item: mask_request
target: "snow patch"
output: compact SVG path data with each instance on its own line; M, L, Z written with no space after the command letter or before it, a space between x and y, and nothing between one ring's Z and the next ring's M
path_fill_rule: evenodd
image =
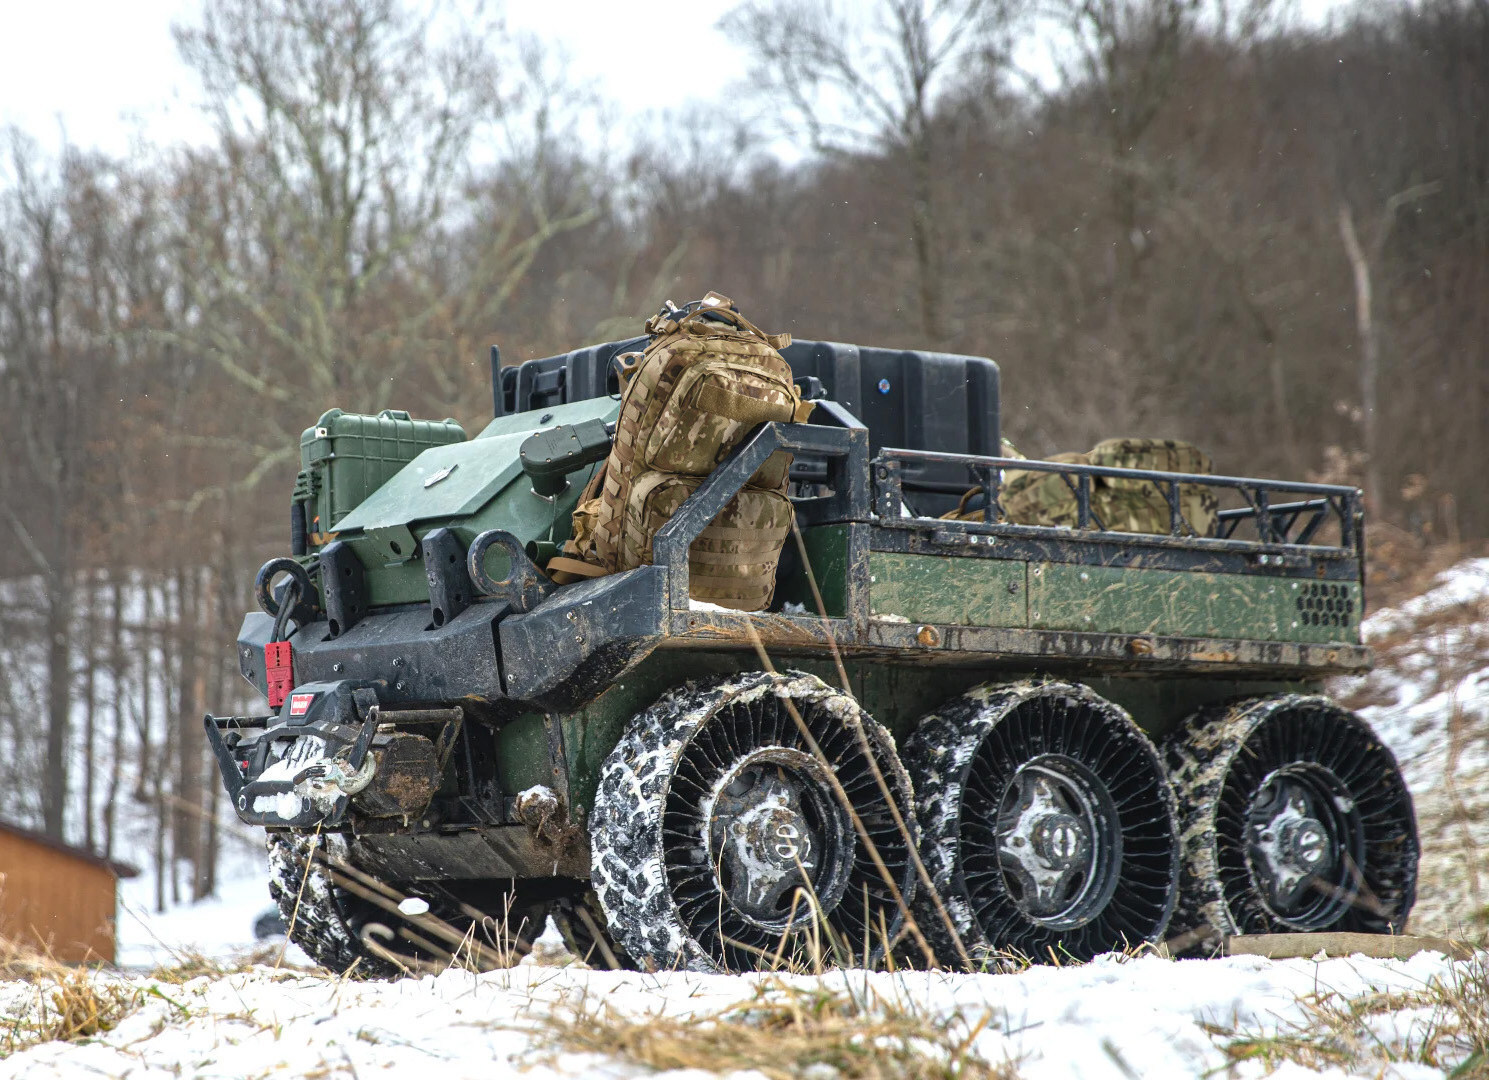
M1484 932L1481 911L1489 899L1489 557L1464 560L1441 573L1426 592L1368 617L1363 626L1364 641L1376 651L1376 669L1364 678L1336 680L1330 691L1360 714L1395 754L1415 801L1422 851L1416 903L1409 930L1449 934Z
M720 605L691 598L689 600L689 610L694 611L728 613L739 613L734 609Z
M745 1003L771 978L799 992L825 991L913 1008L931 1020L958 1017L979 1030L969 1049L992 1064L1014 1061L1021 1080L1141 1077L1262 1076L1263 1070L1234 1066L1206 1025L1264 1035L1307 1023L1307 998L1332 992L1348 997L1418 991L1429 982L1466 974L1466 967L1429 952L1401 962L1352 958L1274 961L1251 956L1193 962L1102 956L1090 964L993 975L837 972L820 977L605 972L531 965L478 976L461 970L388 982L340 980L269 968L166 986L139 975L125 981L148 992L143 1007L113 1030L77 1043L47 1043L0 1060L0 1080L82 1080L93 1077L404 1076L435 1072L451 1078L523 1075L535 1079L640 1077L649 1071L603 1054L554 1050L540 1021L546 1016L572 1017L576 1008L603 1008L630 1017L702 1018ZM19 1016L36 998L34 986L0 982L0 1010ZM1385 1043L1395 1043L1413 1028L1413 1012L1403 1009L1377 1032ZM1382 1075L1437 1078L1460 1061L1449 1048L1444 1071L1400 1064ZM1315 1076L1297 1065L1277 1075Z

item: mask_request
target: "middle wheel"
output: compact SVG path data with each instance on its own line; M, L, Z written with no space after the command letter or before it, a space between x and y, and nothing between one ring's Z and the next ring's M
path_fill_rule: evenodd
M916 787L925 865L944 903L944 913L923 901L918 919L946 962L959 957L946 924L948 917L974 963L998 951L1014 952L1038 961L1060 958L1088 959L1101 952L1159 939L1167 925L1177 898L1178 851L1175 800L1155 748L1124 710L1077 683L1024 683L976 688L927 717L906 746L905 759Z
M819 917L827 926L821 944L857 958L877 956L894 939L913 891L912 837L902 834L885 798L876 769L913 831L912 791L889 734L849 697L810 675L759 672L674 690L636 718L603 766L591 821L592 881L616 940L639 963L659 969L744 970L767 965L777 956L792 957ZM888 873L878 867L860 826Z

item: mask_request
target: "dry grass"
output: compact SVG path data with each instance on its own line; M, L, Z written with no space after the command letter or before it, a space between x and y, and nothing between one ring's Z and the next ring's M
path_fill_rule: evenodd
M1482 543L1428 542L1395 526L1371 522L1367 527L1367 587L1372 611L1395 606L1429 589L1437 575L1463 559L1489 553Z
M65 970L64 966L44 953L25 943L5 936L0 936L0 979L32 982L44 979L60 970Z
M1231 1063L1260 1061L1269 1073L1290 1062L1315 1070L1339 1068L1375 1076L1394 1064L1420 1064L1445 1071L1449 1080L1489 1080L1489 960L1482 953L1475 961L1455 967L1452 975L1409 993L1371 994L1351 999L1327 992L1302 999L1306 1019L1271 1034L1261 1034L1211 1027Z
M273 960L273 950L261 950L233 960L213 960L194 953L177 954L171 963L151 971L147 982L135 982L102 965L68 965L17 941L0 938L0 981L27 984L30 993L12 998L0 1023L0 1059L49 1041L83 1042L108 1032L152 999L165 1002L179 1020L189 1017L191 1011L167 990L198 978L244 973ZM303 973L302 968L282 975L289 979Z
M913 1005L868 994L820 986L800 987L772 978L761 983L750 1000L702 1017L628 1016L587 1000L566 1013L544 1019L552 1050L592 1052L656 1070L697 1069L720 1074L752 1070L774 1080L1012 1080L1018 1075L1015 1062L992 1063L975 1052L974 1043L990 1024L992 1015L936 1017Z
M287 979L316 970L289 964L275 964L281 951L278 946L264 945L228 958L212 958L190 950L173 952L171 962L152 969L148 975L152 981L178 986L197 978L217 978L229 975L250 973L259 968L277 968Z
M70 968L54 964L44 973L36 968L27 973L27 981L34 983L34 998L23 1008L13 1008L0 1031L0 1059L33 1046L52 1041L84 1041L111 1030L143 1004L147 997L164 995L119 982L89 968Z
M1489 765L1489 723L1480 700L1481 677L1489 667L1489 602L1478 596L1453 604L1440 604L1411 616L1398 612L1388 625L1376 627L1368 642L1376 654L1376 671L1362 680L1339 681L1332 689L1345 707L1358 710L1377 705L1394 710L1404 686L1433 705L1430 712L1417 705L1411 733L1416 749L1400 762L1412 788L1422 849L1416 905L1410 925L1412 931L1458 937L1482 943L1489 940ZM1435 584L1445 556L1428 559L1408 576L1411 595L1425 592ZM1382 598L1372 592L1371 608L1380 608Z

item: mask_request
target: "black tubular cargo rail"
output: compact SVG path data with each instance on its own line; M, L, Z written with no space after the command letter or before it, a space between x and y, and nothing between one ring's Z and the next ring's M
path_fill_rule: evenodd
M1077 500L1077 529L1104 532L1105 527L1091 507L1093 481L1096 477L1150 483L1164 499L1169 513L1169 537L1183 537L1186 542L1233 543L1253 547L1255 543L1295 546L1332 548L1357 558L1362 556L1362 491L1349 486L1127 468L886 448L872 460L875 513L886 522L903 518L904 491L944 491L944 484L920 482L903 474L905 463L961 464L967 469L968 486L977 485L990 494L983 508L983 522L1015 528L1049 528L1045 526L1018 526L1006 521L998 498L1005 469L1059 474ZM1181 486L1196 485L1237 492L1247 506L1218 511L1216 537L1199 537L1180 509ZM1322 527L1332 519L1339 527L1339 545L1317 543L1316 539ZM1256 541L1237 540L1234 532L1244 521L1255 525ZM1122 534L1151 540L1154 534ZM1295 501L1275 502L1277 496L1294 497Z

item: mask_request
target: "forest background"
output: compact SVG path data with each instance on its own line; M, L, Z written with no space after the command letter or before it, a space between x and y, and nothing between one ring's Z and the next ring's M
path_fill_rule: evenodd
M1029 456L1086 448L1114 433L1189 439L1212 453L1219 472L1362 483L1369 494L1374 579L1386 582L1442 546L1477 546L1489 535L1489 492L1479 478L1489 449L1489 0L1427 0L1338 6L1311 22L1266 0L861 0L748 0L723 18L751 62L738 72L715 70L681 27L658 26L655 56L626 58L638 77L726 85L728 105L682 107L631 133L606 125L606 102L554 54L494 19L382 0L205 0L200 18L175 30L179 52L203 85L213 139L108 155L4 131L0 202L0 817L106 853L149 862L159 906L214 893L229 817L200 738L202 713L249 707L231 644L258 564L285 550L299 435L327 407L457 418L474 432L490 413L488 346L498 343L508 364L634 333L660 302L724 290L761 326L806 337L990 355L1003 367L1005 433ZM1032 34L1047 43L1048 71L1034 79L1018 60Z

